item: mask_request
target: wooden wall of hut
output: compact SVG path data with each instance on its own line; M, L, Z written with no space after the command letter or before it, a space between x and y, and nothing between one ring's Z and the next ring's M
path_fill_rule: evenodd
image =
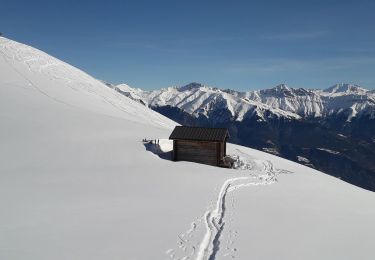
M201 163L210 165L214 165L216 166L220 164L220 160L225 156L225 142L216 142L198 141L178 140L174 140L174 160L179 161L189 161Z

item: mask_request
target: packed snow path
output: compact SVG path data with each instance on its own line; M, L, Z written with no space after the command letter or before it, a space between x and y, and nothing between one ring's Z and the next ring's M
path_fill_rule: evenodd
M183 256L177 256L178 254L173 248L166 251L170 258L176 260L186 260L195 257L196 260L214 260L220 249L221 239L221 235L225 225L225 217L228 206L227 203L227 196L232 192L238 189L251 186L268 185L275 183L277 180L277 175L283 173L288 173L288 171L276 169L270 161L258 160L249 157L237 149L234 158L236 158L234 168L244 170L248 170L246 176L237 177L231 178L226 180L221 187L214 206L209 209L200 217L195 222L191 223L191 228L184 233L178 236L179 240L178 243L179 247L183 252ZM197 230L197 226L202 223L205 230L202 238L198 245L191 245L188 239L192 238L193 232ZM231 256L231 258L235 258L234 254L237 248L226 247L231 252L223 256ZM234 211L234 199L232 199L231 207ZM237 234L237 231L230 230L230 234ZM228 241L228 244L233 244L233 238Z

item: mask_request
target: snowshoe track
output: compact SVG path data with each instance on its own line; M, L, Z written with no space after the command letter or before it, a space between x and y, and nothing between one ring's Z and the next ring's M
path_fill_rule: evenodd
M270 185L277 182L277 175L291 172L275 168L271 161L257 160L250 157L239 150L236 151L240 154L239 160L242 160L238 169L248 170L249 174L246 176L237 177L226 180L221 187L220 191L215 201L215 206L209 209L199 218L195 221L191 223L191 228L187 231L179 236L178 247L184 254L180 257L176 257L177 253L175 249L170 249L166 252L169 257L174 260L186 260L195 258L197 260L214 260L220 250L222 245L221 236L226 224L225 215L229 206L233 212L235 201L234 196L228 198L230 193L238 189L251 186ZM225 257L235 258L235 254L237 250L233 245L235 237L237 236L238 232L234 230L229 230L230 236L227 242L226 251L223 255ZM191 244L190 239L202 223L205 230L203 237L198 244ZM228 219L228 227L232 219Z

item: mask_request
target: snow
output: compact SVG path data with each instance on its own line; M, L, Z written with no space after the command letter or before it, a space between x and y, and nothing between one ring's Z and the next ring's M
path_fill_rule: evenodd
M34 48L0 37L0 259L230 259L373 259L375 203L374 194L317 171L269 154L229 143L227 152L238 159L241 165L246 165L243 170L218 168L189 162L175 162L159 157L157 153L167 153L173 148L167 139L175 123L112 89L81 71ZM158 149L148 150L144 139L161 139Z
M309 159L308 159L305 157L301 156L297 156L297 160L300 162L306 163L310 163Z
M340 154L340 152L332 150L325 148L316 148L319 150L327 152L333 154L338 155L336 154Z
M261 121L266 121L265 110L278 117L284 117L290 119L297 119L313 117L320 118L348 111L347 120L349 122L354 118L363 114L370 115L372 119L375 114L375 96L373 92L355 85L345 84L337 84L325 90L313 90L300 88L296 89L283 84L277 86L271 89L244 92L240 92L232 90L222 90L197 83L192 83L185 86L165 88L160 90L146 91L129 87L125 92L130 96L135 96L134 100L140 100L152 107L164 106L168 105L173 107L177 107L197 117L200 115L209 116L209 112L215 110L227 109L236 121L242 121L246 115L258 115Z
M341 84L337 84L323 91L326 93L337 95L354 94L366 94L367 90L359 86L345 83L339 83Z
M319 172L315 176L312 171L306 171L302 168L293 168L294 173L280 176L277 183L267 186L248 189L242 189L233 194L235 201L233 218L230 229L238 231L233 247L238 249L235 256L239 259L245 259L249 258L258 259L372 259L374 254L370 251L373 229L370 217L374 203L372 197L362 198L359 190L354 191L352 186L348 185L338 186L335 178L326 178L323 182L319 177ZM230 241L230 233L222 238Z
M266 121L264 112L270 110L275 116L299 119L301 117L294 113L277 108L273 108L256 100L246 100L239 96L236 96L236 91L231 94L216 88L205 86L198 83L192 83L185 86L164 88L159 90L149 91L142 91L139 89L135 90L130 87L128 91L129 95L133 95L132 93L136 92L138 96L142 99L144 103L152 107L163 106L167 105L179 108L196 117L200 115L209 116L208 113L214 109L227 109L237 121L242 121L247 114L256 114L261 118Z
M138 88L133 88L126 84L118 84L120 85L112 86L112 88L113 88L118 92L146 106L148 106L147 101L146 103L142 97L142 90Z
M277 149L275 148L262 148L263 151L276 155L279 155L279 153Z

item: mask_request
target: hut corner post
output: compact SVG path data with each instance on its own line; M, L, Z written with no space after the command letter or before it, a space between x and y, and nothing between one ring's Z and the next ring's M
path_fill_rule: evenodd
M219 142L218 141L216 145L217 153L217 166L220 166L221 156L221 143Z
M176 144L176 140L173 140L173 146L172 159L173 161L177 161L177 153L176 149L177 145Z
M224 158L226 155L226 151L227 139L229 138L226 137L224 141Z

